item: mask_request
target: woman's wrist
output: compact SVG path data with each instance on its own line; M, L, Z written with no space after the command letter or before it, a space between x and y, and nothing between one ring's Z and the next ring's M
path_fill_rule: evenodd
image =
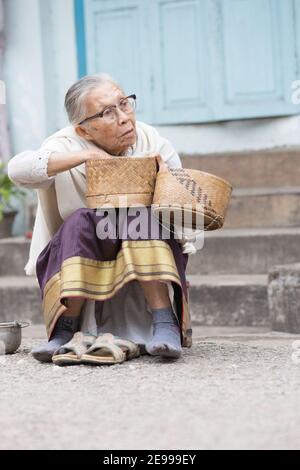
M59 173L69 170L85 162L87 158L84 152L79 152L61 153L55 152L50 155L48 162L47 172L49 177L54 176Z
M113 156L104 151L105 150L100 149L95 151L91 150L84 150L75 152L61 153L55 152L50 155L48 162L47 172L49 177L54 176L58 173L69 170L86 162L86 161L92 159L109 158Z

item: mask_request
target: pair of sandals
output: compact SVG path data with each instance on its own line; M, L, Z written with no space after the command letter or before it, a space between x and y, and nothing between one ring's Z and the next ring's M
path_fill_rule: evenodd
M56 351L52 358L52 362L58 366L88 364L96 365L109 364L118 364L126 361L127 360L139 357L141 353L139 345L131 341L123 339L110 333L101 334L97 337L90 335L86 335L81 332L76 332L71 340Z

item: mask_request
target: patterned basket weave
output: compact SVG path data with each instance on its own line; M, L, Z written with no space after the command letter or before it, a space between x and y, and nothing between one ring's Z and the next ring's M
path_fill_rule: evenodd
M184 216L184 223L186 228L213 230L221 228L223 225L232 190L232 186L228 182L217 176L202 171L183 168L173 169L168 168L162 163L156 179L156 184L153 201L153 211L155 216L160 220L170 220L170 224L174 224Z
M93 160L87 160L86 165L87 191L86 196L87 207L92 208L98 208L105 204L109 204L115 207L132 207L141 205L150 206L152 203L158 166L155 155L148 157L120 157L104 158Z

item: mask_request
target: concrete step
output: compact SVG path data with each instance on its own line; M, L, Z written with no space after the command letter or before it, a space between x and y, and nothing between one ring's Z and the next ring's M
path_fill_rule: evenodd
M249 228L229 229L223 228L219 230L205 233L204 247L195 254L189 257L188 274L194 275L199 274L266 274L270 267L278 264L293 263L299 261L300 227L289 227L281 228L275 227L273 228ZM27 261L30 241L22 237L0 240L0 276L24 276L24 267Z
M224 228L269 227L300 227L300 186L296 187L264 188L250 188L234 189L224 224Z
M193 255L190 255L188 265L188 273L193 275L200 274L266 274L271 267L278 264L299 262L300 228L291 227L289 228L269 228L225 229L209 232L205 232L204 244L203 248Z
M29 320L33 323L41 323L42 321L41 299L39 285L35 278L30 276L4 276L0 278L0 321Z
M234 152L228 153L201 155L181 155L182 162L184 167L197 169L217 175L229 181L235 187L245 188L252 187L270 187L293 186L298 186L300 179L300 148L281 147L272 149L253 151Z
M30 240L23 237L14 237L12 238L0 239L0 276L24 276L24 267L27 261L29 252L30 244Z
M267 295L267 275L239 275L207 276L189 276L190 286L190 306L193 323L197 325L220 326L269 326ZM39 287L34 277L26 277L6 276L0 278L0 321L29 320L34 324L42 323L41 300Z
M197 325L216 326L252 326L269 327L270 323L268 307L267 286L267 275L204 275L196 276L189 276L190 286L189 292L190 298L190 307L192 322Z

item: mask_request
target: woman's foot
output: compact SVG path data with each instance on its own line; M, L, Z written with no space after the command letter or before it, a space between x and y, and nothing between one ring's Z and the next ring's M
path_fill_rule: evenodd
M50 341L39 346L35 348L31 351L34 358L41 362L51 362L54 352L60 347L65 344L69 342L78 328L79 320L78 316L74 317L62 315L58 320L56 324Z
M153 331L153 337L151 341L146 344L146 350L151 355L158 355L162 357L179 358L182 352L180 330L177 319L171 307L167 308L159 309L152 309L154 330Z

